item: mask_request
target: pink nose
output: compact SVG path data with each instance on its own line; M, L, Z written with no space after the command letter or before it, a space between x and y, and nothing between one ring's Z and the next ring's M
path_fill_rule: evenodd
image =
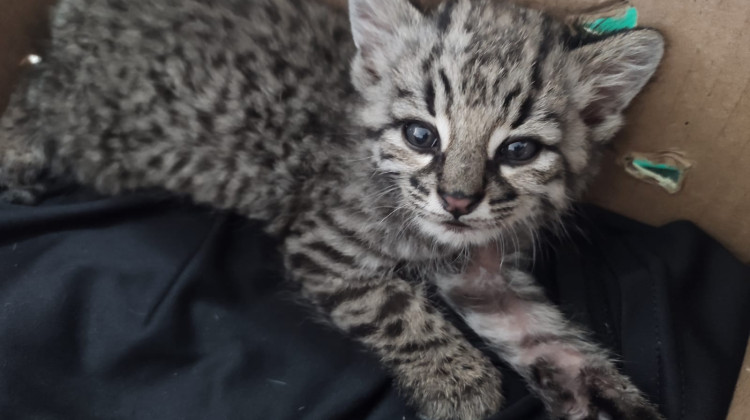
M477 206L481 200L481 197L467 197L463 195L441 194L444 209L453 215L457 219L462 216L471 213Z

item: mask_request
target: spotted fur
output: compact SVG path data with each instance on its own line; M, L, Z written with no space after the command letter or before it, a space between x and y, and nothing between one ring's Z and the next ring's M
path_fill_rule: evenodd
M436 281L443 295L485 340L526 378L553 414L570 419L614 418L648 420L661 418L601 350L562 318L513 260L527 249L536 229L557 220L594 174L599 150L622 125L622 111L650 78L660 60L664 42L654 30L631 31L596 40L575 39L563 25L541 13L490 0L449 0L435 10L420 11L405 0L349 0L349 17L312 2L288 0L61 0L53 12L51 46L15 93L0 123L0 181L7 199L30 199L47 178L70 179L110 194L154 186L266 222L267 231L279 238L290 278L330 322L378 355L412 404L430 419L482 419L497 411L502 403L499 374L426 299L424 281ZM539 155L525 164L510 164L498 158L501 147L517 138L532 139L542 145ZM434 150L416 150L404 140L404 125L414 121L434 128L441 141ZM477 203L467 214L451 213L440 197L446 194Z

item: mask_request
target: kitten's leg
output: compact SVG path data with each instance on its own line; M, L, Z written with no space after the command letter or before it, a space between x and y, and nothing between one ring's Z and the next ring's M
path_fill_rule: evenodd
M465 274L441 277L438 281L442 294L460 312L471 328L486 340L504 360L522 375L547 406L552 415L570 420L603 420L608 419L631 420L655 420L663 418L626 376L618 372L607 352L589 341L583 332L566 321L560 311L547 301L544 292L529 274L516 269L498 268L499 255L494 251L484 250Z
M393 375L399 388L425 419L433 420L476 420L483 419L499 411L502 399L499 372L483 354L471 345L455 327L446 320L427 300L421 286L412 284L393 275L391 270L353 268L351 256L340 250L341 238L328 242L321 242L322 235L309 235L312 241L308 242L292 237L286 243L287 265L293 279L301 284L303 293L336 327L363 344L378 356ZM358 260L371 259L370 255L359 254Z

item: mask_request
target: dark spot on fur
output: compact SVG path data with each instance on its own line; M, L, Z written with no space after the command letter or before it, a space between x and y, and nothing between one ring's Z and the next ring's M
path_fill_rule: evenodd
M380 159L383 160L394 160L395 158L395 156L391 154L386 153L381 151L380 154Z
M492 199L488 202L492 206L507 203L514 201L518 198L517 192L509 188L504 195L498 198Z
M505 96L503 103L503 108L506 109L510 106L513 100L521 94L522 90L521 86L517 85L516 87Z
M124 0L110 0L109 4L108 5L114 9L118 11L123 13L128 11L128 2Z
M406 99L414 98L416 95L411 91L407 89L399 87L398 89L397 87L397 95L399 98Z
M445 90L445 94L447 99L447 108L451 109L453 101L453 91L452 86L444 70L445 69L440 69L439 74Z
M289 63L286 61L280 58L276 58L272 66L272 72L278 76L281 76L286 73L286 71L289 67Z
M347 333L354 338L361 338L368 337L374 334L378 331L378 326L371 324L361 324L350 328Z
M226 29L224 30L230 31L234 29L234 22L230 19L228 17L224 16L223 18L222 16L222 26Z
M292 97L296 95L297 91L297 87L293 85L286 85L282 91L281 95L281 99L282 101L286 101L290 99Z
M207 155L202 155L198 160L194 167L196 172L200 174L201 173L205 173L211 171L214 165L213 161L211 157Z
M441 12L437 19L437 26L439 31L443 32L447 31L451 23L451 17L453 8L455 5L455 0L449 0L444 4L444 8Z
M532 69L531 80L533 88L538 91L542 86L543 82L542 80L541 69L545 62L550 51L553 38L550 34L550 18L545 16L542 21L541 28L541 41L536 59Z
M265 11L267 16L272 24L276 25L277 24L281 21L281 16L278 9L272 4L274 3L266 3Z
M423 352L427 351L444 346L448 343L448 339L444 338L438 338L420 342L414 342L408 343L402 346L398 350L402 353L407 353Z
M175 175L181 172L187 165L191 158L185 153L179 153L176 161L169 170L170 175Z
M385 130L384 128L375 129L371 128L367 128L369 129L366 129L364 134L367 139L376 140L380 138L383 134Z
M431 116L436 117L435 100L435 94L434 85L431 79L428 79L425 84L425 92L424 92L427 109Z
M426 78L429 73L430 73L432 66L432 58L433 57L429 56L427 58L423 60L422 65L422 71Z
M527 121L531 114L532 109L534 104L534 97L530 94L524 101L521 106L517 116L513 123L511 124L511 128L515 129L519 127Z
M295 253L289 256L289 260L290 266L296 269L299 269L311 274L322 275L326 275L330 273L324 268L316 262L312 260L309 256L301 253Z
M356 261L355 258L344 254L337 249L321 241L318 241L307 245L307 247L320 253L324 255L329 259L336 262L340 262L350 266L356 265Z
M380 83L382 79L379 73L371 67L368 66L364 68L371 80L371 83L375 84L379 84Z
M350 32L341 27L337 27L333 29L332 37L334 41L334 42L339 43L345 40L347 40L350 36Z
M410 181L410 185L420 193L424 195L429 195L429 192L430 193L428 189L422 185L416 177L412 176L409 181Z
M546 112L542 118L543 121L547 122L551 122L557 125L561 125L562 123L562 119L560 115L558 113L554 112Z
M403 292L396 292L387 297L386 302L381 306L378 317L380 319L385 319L391 316L403 313L410 304L412 300L412 296Z
M213 116L211 113L204 111L198 111L197 119L200 124L205 131L210 132L214 132L214 121Z
M328 312L330 312L345 302L360 298L371 292L374 288L367 286L361 287L353 287L341 289L332 293L319 296L320 305Z
M394 338L400 336L404 330L403 320L396 320L396 321L387 325L384 330L384 334L389 337Z
M148 168L153 169L160 169L163 165L163 159L161 155L155 155L151 157L150 157L147 162L146 164Z
M211 58L211 65L216 68L220 68L224 67L227 63L227 59L226 54L222 52L215 55Z

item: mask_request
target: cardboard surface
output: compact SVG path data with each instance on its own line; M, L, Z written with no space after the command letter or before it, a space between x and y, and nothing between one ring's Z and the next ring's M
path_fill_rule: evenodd
M627 127L615 142L601 173L589 196L589 200L610 209L650 224L660 224L679 219L690 219L717 238L743 259L750 262L750 70L750 0L631 0L640 12L640 24L659 28L668 38L668 49L664 64L654 80L630 108ZM18 64L44 30L45 9L54 0L0 0L0 110L4 107L11 84L18 73ZM616 161L630 152L660 152L672 150L682 152L694 163L682 191L674 195L630 177ZM746 360L729 420L750 419L750 352ZM563 14L589 6L610 3L612 0L519 0ZM332 3L344 4L345 0L323 0Z
M657 2L646 0L632 0L641 13L641 23L659 28L667 36L668 48L664 64L654 81L636 101L629 113L629 124L614 144L615 152L608 157L609 161L591 192L591 200L605 207L651 224L661 224L676 219L687 219L695 222L746 261L750 261L750 73L750 3L746 0L705 0L693 1L665 0ZM681 151L695 164L688 174L683 190L675 195L668 195L660 189L633 179L612 162L628 152L659 152L668 150Z

